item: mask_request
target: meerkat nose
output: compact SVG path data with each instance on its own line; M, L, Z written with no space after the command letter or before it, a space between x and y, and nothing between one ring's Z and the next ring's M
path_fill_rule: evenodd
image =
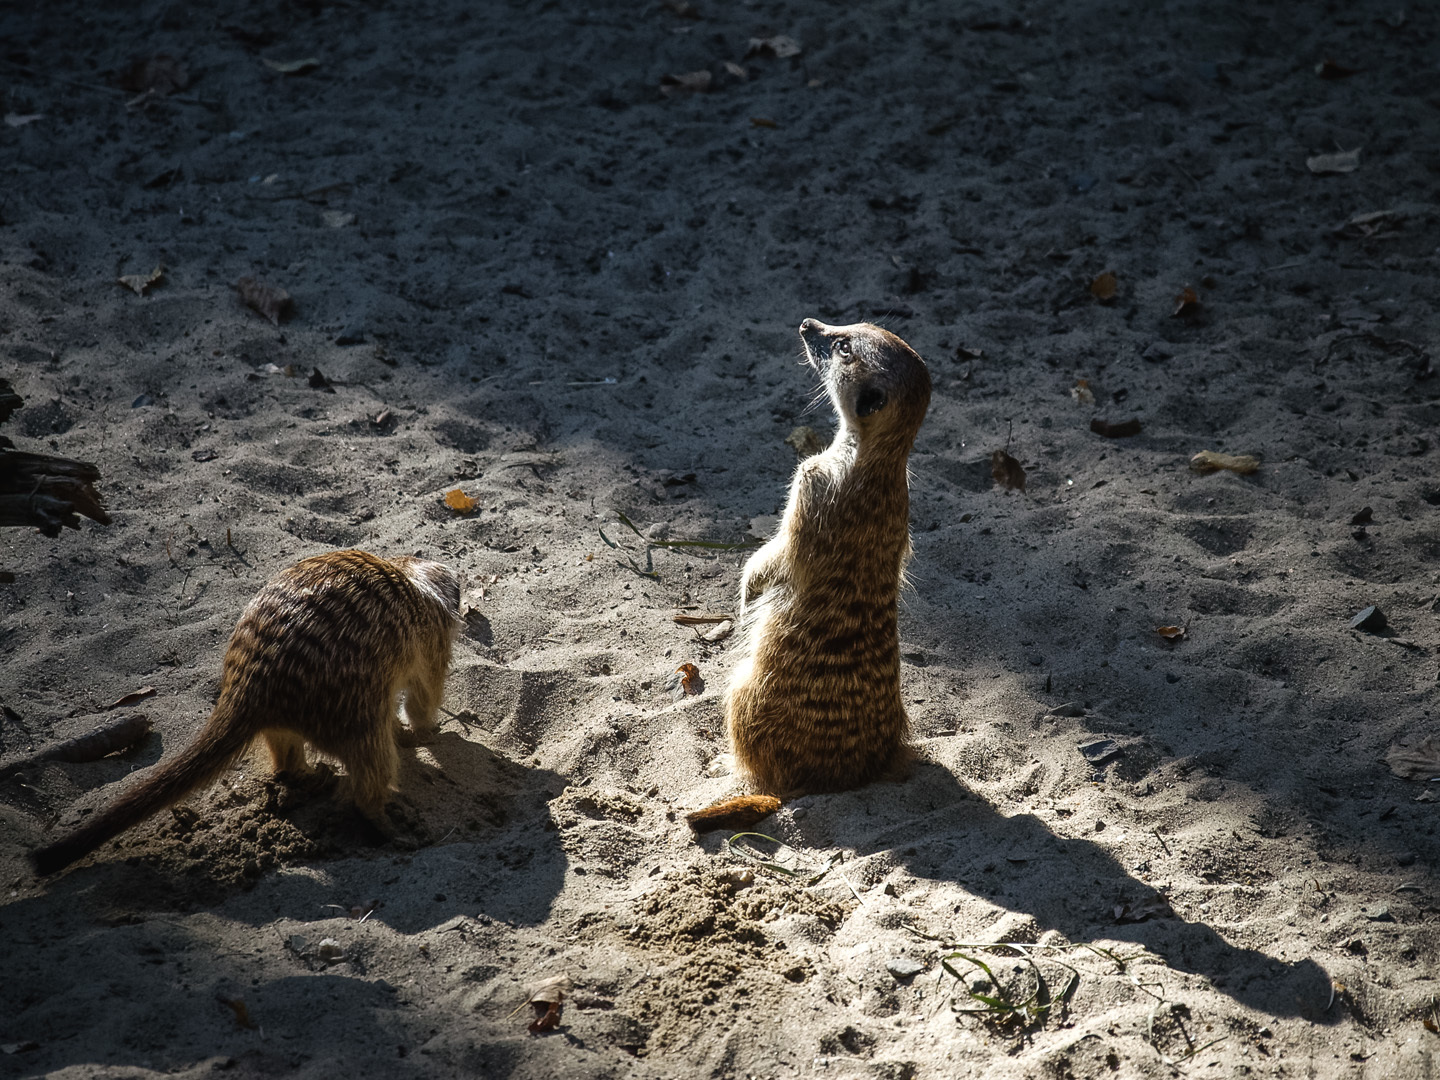
M813 318L806 318L800 325L799 330L802 335L822 329L824 324Z

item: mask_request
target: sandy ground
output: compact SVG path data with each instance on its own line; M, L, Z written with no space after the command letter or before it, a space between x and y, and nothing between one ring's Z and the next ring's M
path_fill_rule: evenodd
M46 764L0 778L0 1076L1035 1077L1432 1077L1437 1065L1437 813L1423 782L1394 777L1381 759L1394 742L1435 733L1440 573L1440 379L1435 379L1440 8L1425 4L755 2L735 4L352 2L97 5L66 1L0 9L0 370L27 400L5 429L19 446L97 462L113 526L0 536L0 764L115 718L107 704L145 685L155 733L134 751L89 764ZM679 814L735 789L705 770L723 746L720 702L737 639L706 643L672 615L732 611L744 550L664 548L648 541L749 541L783 505L797 425L831 430L794 334L803 317L881 321L928 358L937 391L913 460L914 583L901 611L905 694L924 761L906 783L795 801L762 826L787 874L690 835ZM401 838L376 848L329 791L286 791L256 761L52 881L32 878L24 852L111 798L118 782L180 747L208 715L225 640L246 600L282 565L337 545L439 558L465 573L472 613L457 651L441 738L404 761ZM527 988L559 975L572 986L556 1031L527 1035ZM232 286L247 275L291 293L294 315L277 326L243 305ZM143 99L129 65L162 54L184 64L184 86ZM1255 475L1195 475L1187 459L1202 449L1259 456ZM989 455L1007 444L1029 472L1024 494L992 484ZM705 691L676 702L664 684L679 662L698 665ZM662 94L664 78L705 70L710 92ZM1358 149L1353 171L1319 175L1306 159ZM747 54L751 38L793 37L799 55ZM141 297L114 281L159 265L165 276ZM1349 628L1371 603L1389 618L1381 634ZM1089 424L1134 419L1139 435L1106 439ZM456 486L479 501L464 517L442 503ZM1090 284L1108 270L1116 295L1102 304ZM1097 764L1080 745L1113 740Z

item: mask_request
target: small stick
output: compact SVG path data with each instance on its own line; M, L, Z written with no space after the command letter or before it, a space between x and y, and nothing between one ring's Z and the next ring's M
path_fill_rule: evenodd
M1172 855L1161 835L1159 834L1158 829L1152 829L1152 833L1155 835L1161 846L1167 856Z
M151 730L151 722L145 713L135 713L103 726L87 734L66 740L0 768L0 776L7 775L33 765L52 760L76 763L94 761L114 753L129 749L144 739Z

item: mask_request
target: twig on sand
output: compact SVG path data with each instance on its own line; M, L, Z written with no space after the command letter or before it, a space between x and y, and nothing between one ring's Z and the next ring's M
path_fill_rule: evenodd
M46 761L89 762L129 749L144 739L151 731L151 722L146 714L134 713L82 735L63 741L0 768L0 777Z

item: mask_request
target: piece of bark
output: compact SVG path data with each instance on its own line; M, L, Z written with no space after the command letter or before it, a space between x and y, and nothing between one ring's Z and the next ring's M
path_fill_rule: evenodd
M62 527L79 528L79 514L105 525L112 523L93 485L101 476L95 465L61 457L0 448L0 526L36 526L45 536L56 537Z
M128 750L146 738L151 730L151 722L145 713L133 713L81 736L63 741L0 768L0 775L7 775L46 761L87 762L98 760L111 754Z

